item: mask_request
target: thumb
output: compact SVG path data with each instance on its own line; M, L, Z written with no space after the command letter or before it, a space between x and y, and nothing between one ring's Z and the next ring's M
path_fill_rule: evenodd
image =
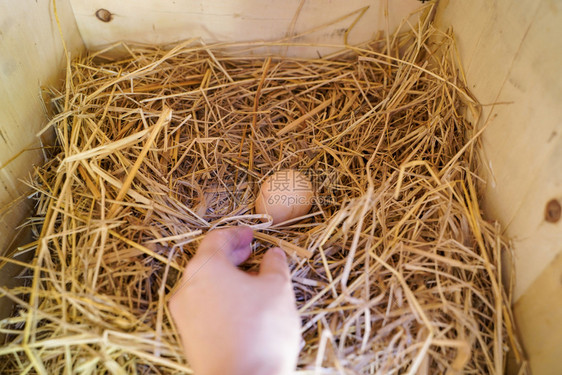
M264 256L261 263L259 275L274 275L280 277L285 281L290 281L290 273L289 268L287 263L287 259L284 251L278 247L274 247L267 251Z
M253 238L253 232L251 228L242 226L213 230L208 233L200 244L194 259L209 261L213 258L218 257L224 257L234 265L239 265L247 259L251 253L251 249L250 244Z

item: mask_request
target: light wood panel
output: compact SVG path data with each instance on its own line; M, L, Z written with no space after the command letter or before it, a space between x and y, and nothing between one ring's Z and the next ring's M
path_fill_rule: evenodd
M40 1L0 1L0 98L0 177L0 254L5 251L15 234L15 229L21 222L28 211L29 204L25 199L25 195L29 190L20 180L27 178L34 165L42 162L42 154L38 149L39 141L35 134L46 122L44 107L39 87L51 85L60 85L57 80L61 77L65 63L61 40L53 12L52 1L42 0ZM68 44L75 52L83 47L68 0L57 0L58 13L62 23L62 29Z
M182 1L170 0L122 0L118 1L104 0L71 0L83 40L88 48L95 49L121 40L157 44L164 44L200 36L206 43L219 42L270 41L284 38L288 33L292 35L299 34L321 26L331 24L301 37L296 40L303 43L331 43L342 44L345 32L355 21L361 9L368 7L365 13L349 33L349 43L355 43L368 40L378 31L395 30L405 16L421 6L419 0L306 0L287 0L283 1L267 0L238 0L234 1L212 0L186 0ZM289 55L308 56L323 55L332 50L327 48L295 48L286 51L281 48L268 51L272 53L285 53ZM113 14L111 22L102 22L94 15L99 8L108 10ZM389 13L388 25L384 14L387 4ZM292 27L292 22L296 14L299 14Z
M562 105L562 42L561 1L550 0L514 2L507 0L488 1L479 0L470 2L450 2L443 10L439 19L444 26L452 26L457 36L460 51L470 88L481 102L485 103L483 121L487 127L483 138L487 163L488 181L485 198L485 207L491 218L499 219L506 227L507 233L514 239L516 247L516 272L517 276L516 297L520 297L562 248L558 244L562 238L562 225L544 223L544 210L546 202L552 198L562 198Z
M562 222L550 223L544 220L545 205L551 199L562 199L562 37L562 0L529 0L516 2L508 0L473 0L469 1L441 1L436 23L442 28L452 27L455 33L470 89L484 105L481 126L488 126L483 135L486 165L484 169L487 182L484 206L487 216L500 221L513 241L515 249L516 305L515 314L523 334L523 342L530 356L532 368L536 374L553 373L560 368L562 327L560 298L562 266Z
M514 306L518 326L525 343L533 374L538 375L560 375L562 367L561 363L562 353L562 335L560 322L562 321L562 253L559 253L529 288Z

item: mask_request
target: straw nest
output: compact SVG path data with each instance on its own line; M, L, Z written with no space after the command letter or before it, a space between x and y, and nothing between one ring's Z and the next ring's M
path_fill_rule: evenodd
M70 62L63 92L52 92L57 114L47 126L55 129L58 142L50 160L37 170L30 184L35 188L36 214L28 223L37 231L37 241L19 250L36 252L24 276L25 286L0 291L16 302L15 314L0 325L8 340L2 350L1 373L189 373L166 302L203 235L212 228L244 224L256 228L253 254L244 269L256 269L266 248L278 244L290 254L293 283L302 320L303 345L299 361L300 373L376 374L503 373L508 346L520 357L511 314L511 281L505 286L500 265L509 249L497 226L484 220L479 205L476 160L478 133L462 115L468 110L479 111L458 69L453 38L423 22L411 31L343 50L327 58L308 59L260 57L264 44L204 45L194 39L166 49L147 46L120 45L128 54L118 59L107 58L105 50ZM318 201L305 219L272 226L267 217L253 214L254 199L262 179L282 168L297 168L312 177Z

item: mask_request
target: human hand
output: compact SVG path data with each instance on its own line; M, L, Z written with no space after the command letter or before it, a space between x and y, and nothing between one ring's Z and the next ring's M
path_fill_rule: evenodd
M257 275L251 275L235 267L247 259L251 252L252 230L246 226L215 230L208 233L201 243L196 254L186 268L179 287L169 302L170 311L182 340L186 357L196 375L279 375L291 374L295 369L299 350L300 332L300 322L295 303L295 299L285 254L279 247L268 250L264 256Z

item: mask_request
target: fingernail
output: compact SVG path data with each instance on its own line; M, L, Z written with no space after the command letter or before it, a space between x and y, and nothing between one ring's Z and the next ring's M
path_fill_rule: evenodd
M235 231L238 243L246 244L252 241L253 239L253 229L247 226L240 226L238 227L233 227L237 229Z

